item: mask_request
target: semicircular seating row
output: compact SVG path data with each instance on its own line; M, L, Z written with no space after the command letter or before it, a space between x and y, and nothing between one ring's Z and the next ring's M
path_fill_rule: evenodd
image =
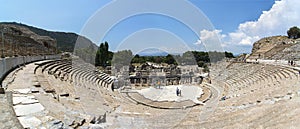
M75 59L71 60L54 60L38 64L38 66L35 70L35 72L37 68L41 68L43 73L46 72L50 75L56 76L54 77L63 81L67 81L76 85L87 87L91 87L92 86L96 87L99 86L104 87L107 89L112 90L113 86L113 79L108 74L101 72L95 68L95 67L90 64L83 61L83 60L77 59Z
M215 70L214 80L218 80L218 82L222 82L224 84L219 84L224 86L226 90L224 94L228 98L233 98L245 95L257 94L261 92L267 91L273 95L271 96L275 96L279 94L284 94L284 92L288 92L288 90L292 89L293 85L298 79L298 73L297 71L287 67L270 65L257 64L241 63L233 63L230 67L222 71L218 71L218 74ZM268 94L267 92L263 94ZM281 93L277 91L283 92Z

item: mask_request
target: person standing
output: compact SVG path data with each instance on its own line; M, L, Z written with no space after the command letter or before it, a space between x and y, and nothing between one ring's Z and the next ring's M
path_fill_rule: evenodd
M181 96L181 90L179 90L179 96Z

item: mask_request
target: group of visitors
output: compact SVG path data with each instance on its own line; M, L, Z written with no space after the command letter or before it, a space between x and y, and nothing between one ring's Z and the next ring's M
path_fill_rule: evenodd
M177 87L176 91L176 95L179 96L181 96L181 90Z
M296 62L292 60L288 60L288 64L292 66L295 66L296 64Z

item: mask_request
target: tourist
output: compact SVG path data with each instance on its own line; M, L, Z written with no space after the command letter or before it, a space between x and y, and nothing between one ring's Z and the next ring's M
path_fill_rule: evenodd
M178 92L179 96L181 96L181 90L178 90L179 94Z
M293 61L293 66L296 66L296 61Z
M178 97L179 91L178 86L176 89L176 94Z

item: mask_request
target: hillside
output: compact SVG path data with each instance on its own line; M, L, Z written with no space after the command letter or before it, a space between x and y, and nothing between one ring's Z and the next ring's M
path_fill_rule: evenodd
M252 52L248 59L277 59L275 60L282 59L288 60L292 59L296 59L299 58L299 54L296 53L300 52L300 39L290 39L286 36L271 36L273 37L269 37L263 38L253 44Z
M98 46L91 41L85 37L74 33L61 32L57 32L49 31L35 27L26 25L24 24L13 22L2 22L0 25L6 26L10 26L15 28L22 28L23 30L27 30L27 32L29 32L40 37L48 37L48 39L51 39L54 43L55 41L55 47L57 47L58 51L63 52L70 52L74 53L79 56L87 62L94 63L95 55L98 48ZM12 40L6 42L9 42L15 39L19 38L15 35L11 37ZM34 43L30 40L23 41L25 40L23 40L19 42L23 42ZM76 51L74 48L76 44ZM15 30L19 31L19 29Z
M66 32L57 32L49 31L35 27L26 25L21 23L11 22L2 22L1 24L13 25L25 27L32 31L33 32L39 35L44 36L48 36L56 40L57 42L57 46L58 50L66 52L73 52L74 50L74 48L77 38L80 36L80 39L88 45L85 46L93 45L93 47L97 48L97 45L96 45L91 41L88 39L84 37L74 33Z
M0 24L0 27L3 32L3 38L1 34L0 40L1 38L1 47L4 46L3 53L3 55L1 51L1 56L3 57L12 56L16 56L23 55L21 56L28 55L37 55L50 54L54 54L57 52L55 39L52 38L48 36L42 36L37 34L33 32L27 28L22 26L18 26L9 24Z

